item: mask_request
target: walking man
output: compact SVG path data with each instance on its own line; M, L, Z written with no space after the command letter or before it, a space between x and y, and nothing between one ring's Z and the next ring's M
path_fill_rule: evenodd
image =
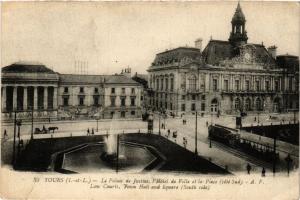
M262 177L265 177L265 168L263 166L262 171Z
M251 166L248 162L247 167L247 173L250 174L251 168Z

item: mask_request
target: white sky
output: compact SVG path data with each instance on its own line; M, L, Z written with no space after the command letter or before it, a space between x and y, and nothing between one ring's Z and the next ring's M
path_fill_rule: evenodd
M183 3L175 2L130 2L125 3L115 2L98 3L86 2L56 2L52 3L46 2L17 3L11 2L2 4L2 30L1 41L2 45L1 62L2 67L18 61L38 61L61 73L74 73L74 60L87 61L89 66L89 74L106 74L119 73L121 69L130 66L133 72L144 73L154 59L156 54L167 49L188 45L193 47L195 38L203 37L203 48L205 47L211 35L213 39L228 40L231 27L231 20L238 2L187 2ZM242 9L246 17L246 29L248 33L249 43L259 43L263 41L266 47L273 45L278 46L278 54L288 54L299 55L299 4L295 3L269 2L257 2L253 3L247 2L241 2Z

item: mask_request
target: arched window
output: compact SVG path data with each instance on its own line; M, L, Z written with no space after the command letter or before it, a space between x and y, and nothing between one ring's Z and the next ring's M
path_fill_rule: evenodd
M239 98L236 98L235 101L235 110L240 110L241 106L241 102Z
M261 109L262 111L262 107L260 98L257 98L255 102L255 106L256 110L260 111Z
M251 101L248 97L245 102L245 107L246 111L250 111L251 109Z

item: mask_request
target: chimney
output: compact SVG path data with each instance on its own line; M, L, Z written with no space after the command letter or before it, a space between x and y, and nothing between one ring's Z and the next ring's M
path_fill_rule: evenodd
M195 40L195 48L199 49L200 53L202 50L202 38L199 38Z
M273 46L268 47L268 51L271 56L275 59L276 59L277 54L276 56L277 52L277 48L274 44Z
M127 67L128 68L123 69L121 74L129 78L131 78L131 68Z

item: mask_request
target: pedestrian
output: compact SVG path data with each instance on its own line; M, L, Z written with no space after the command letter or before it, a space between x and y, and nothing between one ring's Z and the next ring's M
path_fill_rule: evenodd
M161 128L163 129L164 128L164 124L162 122Z
M170 134L170 129L168 129L168 133L167 138L169 138Z
M262 177L265 177L265 168L263 166L262 171Z
M206 121L206 127L208 127L208 121Z
M6 129L4 131L4 138L5 140L8 136Z
M87 135L90 135L90 131L88 127L87 131Z
M183 119L182 121L184 126L184 122L185 120Z
M250 174L251 168L251 166L248 162L247 167L247 173Z
M94 129L92 127L92 131L91 134L94 135Z
M186 147L186 140L184 136L183 138L183 145L185 149Z
M254 122L256 122L256 117L254 117Z

